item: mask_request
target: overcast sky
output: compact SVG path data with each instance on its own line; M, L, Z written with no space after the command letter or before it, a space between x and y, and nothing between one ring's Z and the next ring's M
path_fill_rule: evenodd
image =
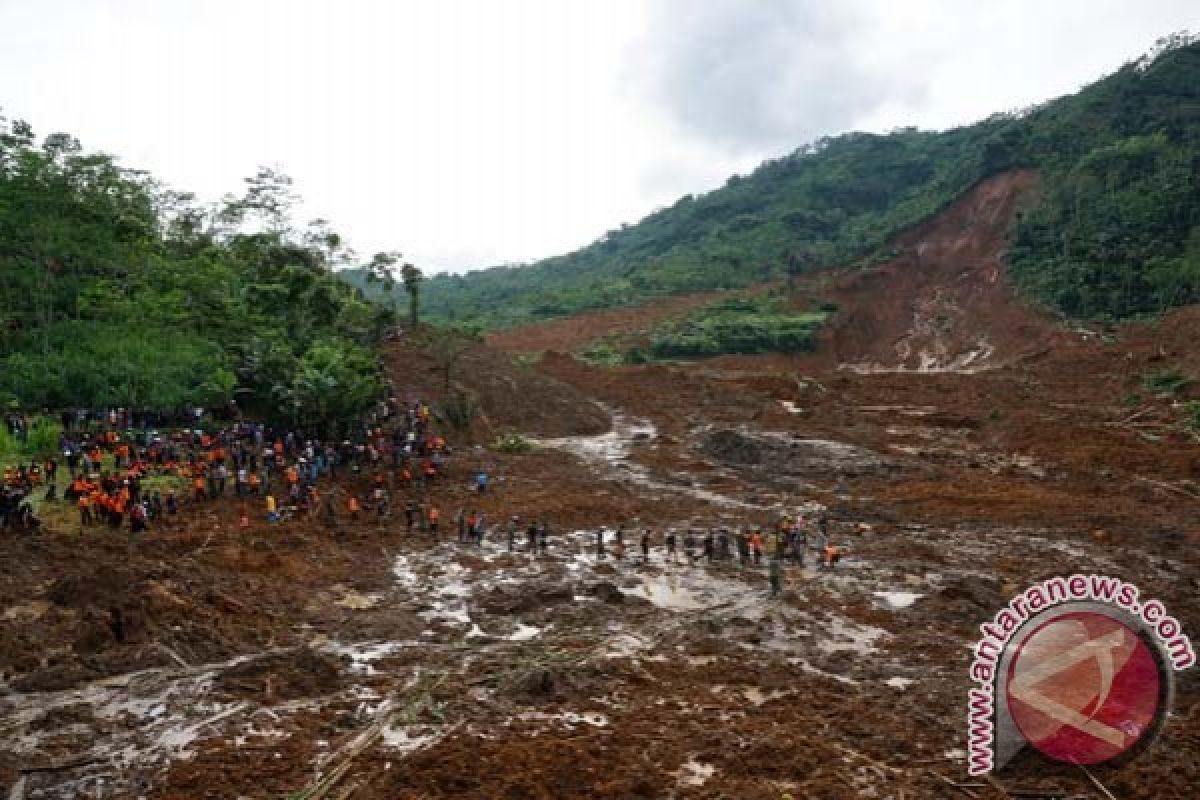
M39 134L62 130L207 200L236 191L259 164L277 165L293 176L305 201L300 217L328 217L362 255L393 248L431 272L530 260L571 250L686 193L702 191L817 137L857 129L881 131L905 125L942 129L1075 90L1151 47L1159 36L1200 25L1197 0L645 0L141 0L0 0L0 106L7 117L28 119Z

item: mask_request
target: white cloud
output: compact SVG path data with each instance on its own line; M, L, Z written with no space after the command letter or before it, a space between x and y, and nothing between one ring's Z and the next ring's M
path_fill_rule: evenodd
M1198 23L1194 3L1162 0L1132 4L1115 0L965 4L941 0L844 0L687 0L572 2L553 0L399 2L356 0L217 0L163 3L152 0L62 0L54 4L0 3L0 104L8 116L28 118L42 134L61 129L208 199L233 190L260 164L281 164L307 199L301 217L327 216L362 253L395 248L426 267L455 269L536 258L572 249L687 192L702 191L812 138L853 128L883 129L904 124L947 126L1072 90L1149 47L1157 36Z

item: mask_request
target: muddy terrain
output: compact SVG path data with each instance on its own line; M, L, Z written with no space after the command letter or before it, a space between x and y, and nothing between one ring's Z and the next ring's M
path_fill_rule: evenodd
M1002 275L1003 231L1034 180L1019 174L991 182L897 245L897 261L832 281L840 309L820 351L807 357L725 357L704 362L601 368L569 354L630 322L620 315L591 315L557 348L531 330L494 339L513 353L548 351L532 364L480 345L456 371L455 384L478 399L490 426L455 440L448 476L428 493L449 519L458 508L484 510L495 528L479 546L402 530L399 518L327 530L306 519L237 531L232 506L189 512L180 525L131 543L124 534L57 531L0 542L0 785L10 798L910 798L1189 798L1200 783L1200 682L1194 669L1179 676L1175 709L1160 739L1141 758L1091 773L1027 758L989 779L968 778L965 761L967 668L978 627L1023 587L1049 576L1082 571L1118 575L1161 600L1194 638L1200 628L1200 441L1180 423L1179 396L1157 397L1140 389L1143 375L1176 365L1197 375L1197 308L1159 322L1112 331L1071 328L1021 305ZM846 556L834 569L788 565L781 597L769 597L766 568L666 557L664 530L774 524L783 515L823 509ZM425 398L439 394L437 368L402 341L385 358L397 389ZM530 553L524 534L510 546L502 524L513 514L550 523L548 553ZM537 443L532 452L505 454L481 446L495 430L521 431ZM648 560L630 533L621 559L614 548L616 527L653 530ZM472 474L482 467L495 478L486 496L469 491ZM690 305L676 301L644 318L680 313Z

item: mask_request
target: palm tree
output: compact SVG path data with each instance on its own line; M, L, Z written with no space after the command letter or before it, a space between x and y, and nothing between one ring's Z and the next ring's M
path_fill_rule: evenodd
M413 331L417 330L418 322L419 296L419 285L423 278L423 274L419 268L410 263L405 263L402 268L401 273L405 291L409 294L410 306L410 326Z

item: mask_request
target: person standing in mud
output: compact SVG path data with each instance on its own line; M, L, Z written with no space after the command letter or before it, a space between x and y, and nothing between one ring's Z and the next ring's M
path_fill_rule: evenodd
M716 559L721 562L729 561L730 552L729 531L725 528L720 528L716 541Z
M781 559L777 556L773 556L769 562L769 573L770 591L771 597L778 597L782 590L782 566Z
M666 533L665 538L665 544L668 558L671 564L676 563L676 532L674 528L669 528Z
M708 564L711 565L713 561L715 544L712 530L711 529L706 532L703 545L704 549L704 556Z
M605 558L604 536L604 529L599 527L596 531L596 555L598 560L601 560Z
M531 520L526 532L528 545L527 552L532 555L537 555L538 522Z
M467 540L467 519L464 508L460 508L457 512L455 518L455 524L457 532L457 539L460 544L466 544Z
M88 493L84 492L79 494L77 503L80 514L80 518L81 532L85 528L92 526L92 515L91 511L92 501Z
M695 531L689 528L685 537L685 551L689 566L694 566L697 543Z
M390 501L388 493L379 486L374 491L376 498L376 508L378 523L381 530L384 526L387 518L390 512Z
M411 499L405 504L405 515L407 532L411 533L415 524L417 513L417 504Z
M135 534L147 531L147 515L145 507L140 503L133 503L130 509L131 534Z
M513 515L508 522L506 527L507 539L507 549L511 554L514 550L516 537L519 524L519 516Z
M643 529L640 538L640 545L642 553L642 561L643 565L648 565L650 552L650 533L649 529Z
M548 524L543 520L539 526L537 532L538 544L538 548L541 556L548 556L549 532Z
M316 501L320 504L319 513L326 528L336 536L340 536L338 525L336 506L336 498L338 491L337 487L332 487L324 498L324 502Z
M614 557L619 561L623 561L624 551L625 553L624 532L624 525L619 525L615 533L614 548Z
M797 564L802 567L805 565L808 542L808 536L806 531L802 524L798 521L794 528L793 537L793 545Z
M486 512L481 512L477 515L474 533L475 543L477 547L482 547L486 531Z
M740 528L736 535L736 546L738 554L739 567L745 568L749 561L749 554L750 550L745 531Z

